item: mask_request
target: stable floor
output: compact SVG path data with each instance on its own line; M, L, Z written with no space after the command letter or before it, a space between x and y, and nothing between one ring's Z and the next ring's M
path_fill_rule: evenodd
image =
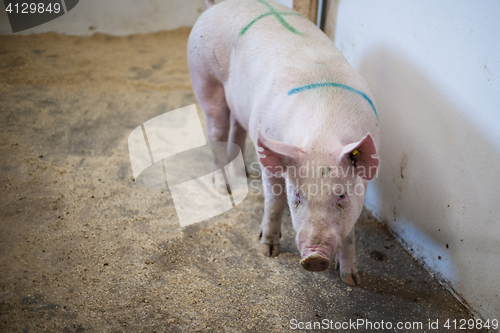
M234 209L202 223L180 228L169 191L141 189L134 183L126 140L133 129L155 116L197 102L191 89L186 57L188 28L174 31L124 37L115 37L99 34L89 37L66 36L55 33L25 36L0 36L0 302L0 332L285 332L326 320L334 332L335 323L364 320L386 327L378 332L454 332L443 328L445 321L472 318L465 308L418 264L388 232L383 225L364 211L356 226L359 270L362 278L360 286L350 287L342 283L334 269L318 273L307 272L301 268L289 215L284 220L281 254L275 259L260 255L258 237L260 220L263 213L263 198L254 188L245 201ZM342 332L375 331L364 326L344 328ZM395 329L398 322L409 322L414 328ZM430 330L428 324L439 320L440 330Z

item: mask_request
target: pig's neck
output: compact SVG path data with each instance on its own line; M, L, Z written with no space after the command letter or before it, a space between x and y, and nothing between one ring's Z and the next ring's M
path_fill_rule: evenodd
M331 155L337 155L345 145L357 141L371 130L364 124L359 122L360 113L366 112L367 104L362 98L346 91L329 87L310 90L291 95L280 93L276 93L266 100L257 99L254 110L258 110L258 127L264 134L272 139L302 147L316 154ZM288 87L284 89L276 85L269 90L287 91Z

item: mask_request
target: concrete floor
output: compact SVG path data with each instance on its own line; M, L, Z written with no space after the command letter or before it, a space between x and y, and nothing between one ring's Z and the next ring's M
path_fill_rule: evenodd
M342 283L333 268L317 274L301 269L289 215L285 216L281 253L278 258L266 258L259 254L258 232L263 209L263 196L252 194L236 208L210 220L180 229L169 191L139 189L133 181L126 139L135 127L159 114L196 102L191 89L185 53L188 29L176 31L126 37L93 36L80 37L49 34L30 36L0 36L0 182L2 189L0 200L0 332L288 332L301 323L331 321L334 329L336 322L368 320L374 324L391 322L394 328L375 330L382 332L453 332L442 327L447 320L472 318L465 308L437 283L368 212L364 212L357 224L358 265L362 275L361 286L350 287ZM396 322L422 322L422 328L396 330ZM363 326L355 329L349 327L341 332L376 331ZM437 321L439 330L430 330L427 323Z

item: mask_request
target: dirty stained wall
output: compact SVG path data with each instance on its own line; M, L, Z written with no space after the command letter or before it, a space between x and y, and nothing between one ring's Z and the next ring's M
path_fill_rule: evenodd
M336 20L334 41L347 59L367 81L374 95L380 116L381 136L381 166L379 178L371 184L365 204L379 218L388 223L416 257L423 261L437 277L443 280L484 319L498 318L500 311L500 265L498 259L500 255L500 206L497 201L500 196L500 109L500 44L497 37L500 33L500 2L484 1L480 3L448 1L435 2L427 1L412 2L351 0L339 2Z

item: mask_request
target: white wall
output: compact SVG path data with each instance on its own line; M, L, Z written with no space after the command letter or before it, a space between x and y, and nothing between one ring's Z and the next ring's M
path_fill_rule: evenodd
M347 59L367 81L374 95L380 116L381 136L381 166L379 178L370 185L365 205L401 238L418 259L422 260L438 278L444 281L478 313L485 319L499 319L500 313L500 59L500 2L491 0L478 2L446 0L441 1L353 0L339 0L335 42Z
M99 0L80 0L77 6L64 15L54 20L39 26L19 32L18 34L27 34L48 32L52 31L75 35L91 35L96 32L100 32L115 35L126 35L136 33L144 33L162 30L170 30L183 26L192 27L199 16L206 8L205 0ZM0 1L0 34L12 34L3 1ZM293 0L274 0L288 7L293 9ZM217 4L221 0L216 0Z
M199 15L206 9L205 0L81 0L74 8L64 15L42 25L17 33L22 34L39 33L53 31L67 34L80 35L90 35L96 32L101 32L116 35L123 35L173 29L183 26L193 26ZM0 34L12 34L3 1L0 1Z

